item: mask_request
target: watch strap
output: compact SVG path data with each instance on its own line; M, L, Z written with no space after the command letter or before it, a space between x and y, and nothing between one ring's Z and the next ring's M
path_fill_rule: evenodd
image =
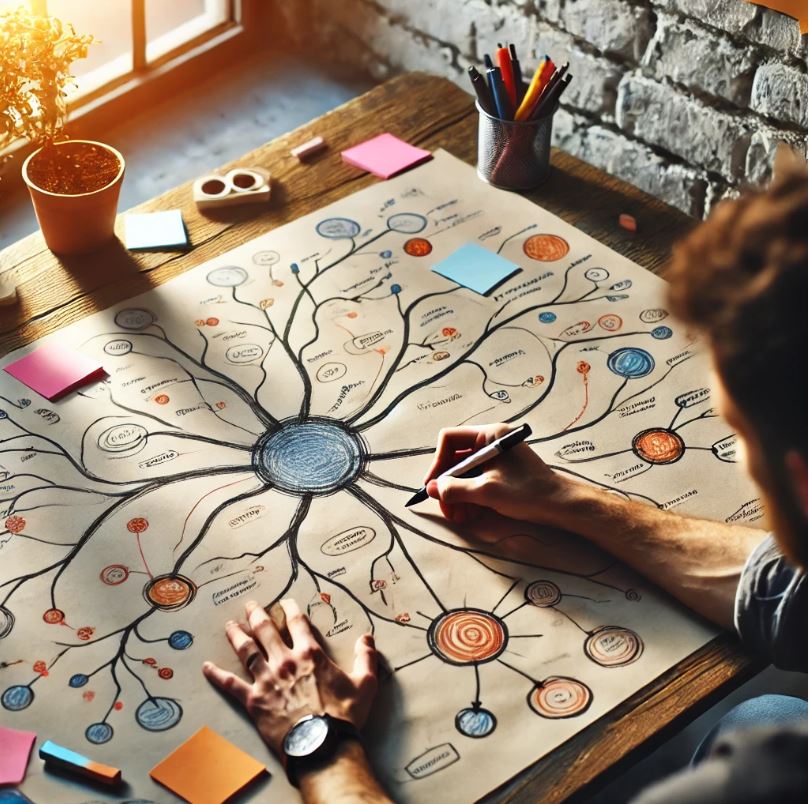
M355 739L362 744L362 739L359 731L351 722L326 714L322 716L327 721L329 729L327 739L313 754L302 757L296 757L283 754L283 761L288 780L292 786L299 788L299 777L301 772L319 768L326 765L333 757L339 745L346 739ZM293 730L297 724L292 726Z

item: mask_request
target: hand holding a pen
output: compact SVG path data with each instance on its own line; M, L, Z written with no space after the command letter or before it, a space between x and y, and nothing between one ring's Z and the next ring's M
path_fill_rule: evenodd
M564 476L553 472L527 444L521 443L482 466L480 474L474 477L436 477L472 453L510 432L512 428L505 424L448 428L440 431L436 453L425 477L427 495L437 500L445 517L451 521L461 523L469 520L486 508L513 519L562 527L564 512L577 485Z

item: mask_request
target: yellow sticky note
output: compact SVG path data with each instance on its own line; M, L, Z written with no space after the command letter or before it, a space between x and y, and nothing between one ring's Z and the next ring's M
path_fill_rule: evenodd
M151 777L185 800L197 804L221 804L241 790L266 770L265 766L208 727L203 727L149 772Z

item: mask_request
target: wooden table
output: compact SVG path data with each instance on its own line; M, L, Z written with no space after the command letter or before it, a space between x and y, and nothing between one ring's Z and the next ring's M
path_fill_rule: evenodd
M136 208L139 212L181 207L194 249L184 253L128 253L119 242L92 256L60 260L47 250L38 232L0 252L0 269L17 275L19 303L0 311L0 348L3 354L81 318L154 287L246 241L372 184L378 180L340 162L340 150L386 129L428 150L442 147L473 165L476 160L476 114L470 96L445 79L414 73L397 77L285 136L276 139L238 160L239 165L262 165L273 172L273 199L267 208L244 207L202 216L193 204L190 181ZM743 652L729 635L717 638L487 797L490 801L549 802L586 798L594 789L638 759L763 667ZM553 173L539 190L525 195L623 255L654 272L662 274L673 243L695 224L694 220L625 183L558 150L552 154ZM324 136L330 148L304 166L288 153L291 147L317 135ZM616 225L619 212L634 214L640 227L634 236Z

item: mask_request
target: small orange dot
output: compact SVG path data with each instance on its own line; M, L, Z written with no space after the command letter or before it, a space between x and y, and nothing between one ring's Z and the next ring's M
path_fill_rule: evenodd
M206 325L212 327L216 326L220 323L218 318L213 317L209 317L205 322Z
M167 404L170 400L168 396L164 394L159 394L154 399L155 403L160 404L158 405L163 405Z

